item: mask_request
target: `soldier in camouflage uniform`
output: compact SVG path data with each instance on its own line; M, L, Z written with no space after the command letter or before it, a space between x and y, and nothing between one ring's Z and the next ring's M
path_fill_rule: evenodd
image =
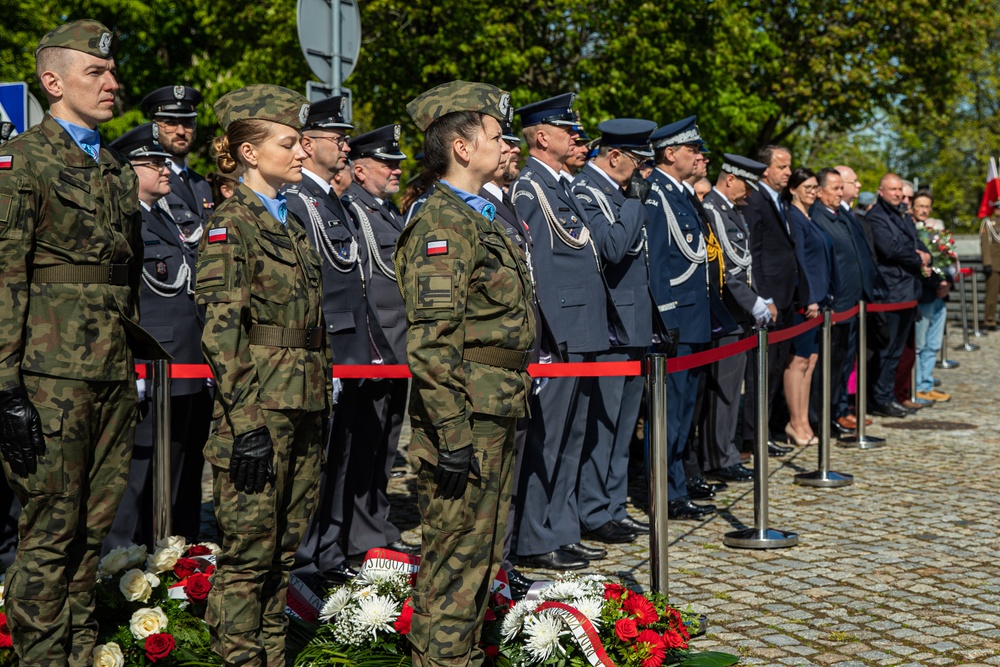
M308 240L303 223L289 218L279 186L300 181L303 153L298 134L310 109L303 95L272 85L253 85L224 95L214 109L226 134L215 141L218 167L227 174L243 166L243 181L210 219L200 247L196 273L196 301L207 308L202 348L217 383L214 422L204 456L213 466L215 507L224 542L206 612L213 647L226 664L283 666L285 662L286 606L289 571L316 504L320 469L322 421L330 412L331 360L322 311L321 258Z
M138 325L137 299L143 250L136 175L122 155L102 145L96 127L113 116L116 81L111 32L97 21L86 20L65 24L44 36L35 52L41 84L50 102L50 112L39 126L11 140L0 149L0 285L0 429L0 452L8 481L24 507L19 524L20 547L6 578L6 609L16 652L22 665L90 665L98 629L94 616L94 591L100 546L115 514L128 473L137 402L133 357L164 358L166 353Z
M510 242L502 225L494 220L495 206L476 194L492 177L500 161L501 122L510 120L509 94L490 85L455 81L429 90L408 104L409 115L426 134L425 166L440 178L434 193L399 237L395 259L396 275L406 306L408 361L414 380L410 409L413 436L409 450L418 478L417 490L422 529L422 560L413 596L414 612L410 636L414 666L483 664L484 656L478 645L492 579L499 567L511 492L516 419L526 415L529 377L525 372L535 337L532 287L524 253Z

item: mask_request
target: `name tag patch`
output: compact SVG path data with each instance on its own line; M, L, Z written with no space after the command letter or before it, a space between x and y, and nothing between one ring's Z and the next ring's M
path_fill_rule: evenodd
M209 229L208 236L208 243L219 243L227 241L227 228L223 228Z
M447 255L449 251L448 241L446 240L427 241L426 252L427 256Z

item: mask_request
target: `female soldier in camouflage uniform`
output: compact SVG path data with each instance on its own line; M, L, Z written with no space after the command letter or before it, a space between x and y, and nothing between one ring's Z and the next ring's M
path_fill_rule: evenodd
M408 112L425 133L425 168L440 179L433 193L398 239L395 261L398 282L406 304L408 361L414 380L409 407L413 432L410 451L418 477L418 500L422 526L422 559L413 596L414 611L410 636L414 667L481 665L485 658L478 641L493 578L499 566L510 499L516 418L526 415L529 378L525 372L535 336L532 288L524 253L509 241L502 225L494 221L495 207L475 194L494 175L501 154L501 121L509 121L509 94L490 85L457 81L430 90L408 104Z
M243 167L243 181L209 220L201 244L197 266L196 300L208 309L202 347L217 383L213 430L204 455L213 466L216 515L225 538L206 612L215 650L227 664L284 666L285 662L286 602L290 566L315 506L319 479L321 422L330 410L331 360L321 308L321 260L305 234L304 225L289 217L277 188L301 180L300 130L308 113L308 103L302 95L275 85L253 85L225 95L214 107L226 134L215 142L219 170L228 173Z

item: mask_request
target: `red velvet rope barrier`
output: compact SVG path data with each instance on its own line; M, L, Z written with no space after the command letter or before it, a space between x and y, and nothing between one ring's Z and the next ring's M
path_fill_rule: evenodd
M576 363L530 364L528 368L529 375L534 378L636 376L643 375L643 363L639 361L589 362ZM689 355L669 359L667 363L667 373L675 373L714 363L723 359L747 352L757 348L757 336L750 336L729 344ZM333 377L341 379L402 379L412 377L407 365L397 364L393 365L333 365ZM172 379L207 379L212 377L210 367L206 364L170 364L170 375ZM768 340L771 344L785 341L821 325L823 317L817 317L792 327L769 333ZM866 309L871 312L883 312L908 309L917 306L916 300L892 304L869 304ZM858 315L859 305L848 310L833 314L832 321L838 323L848 320ZM148 378L147 364L135 364L137 379Z

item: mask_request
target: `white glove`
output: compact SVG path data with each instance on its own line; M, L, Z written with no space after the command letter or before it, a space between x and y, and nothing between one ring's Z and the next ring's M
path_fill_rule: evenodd
M752 310L752 314L755 320L755 323L758 328L762 327L772 321L771 313L767 307L769 300L765 300L764 298L758 296Z
M339 397L341 394L343 389L343 385L341 380L335 377L332 380L332 404L337 405L339 401Z
M137 391L138 395L138 401L143 402L146 397L146 383L145 379L137 379L136 384Z

